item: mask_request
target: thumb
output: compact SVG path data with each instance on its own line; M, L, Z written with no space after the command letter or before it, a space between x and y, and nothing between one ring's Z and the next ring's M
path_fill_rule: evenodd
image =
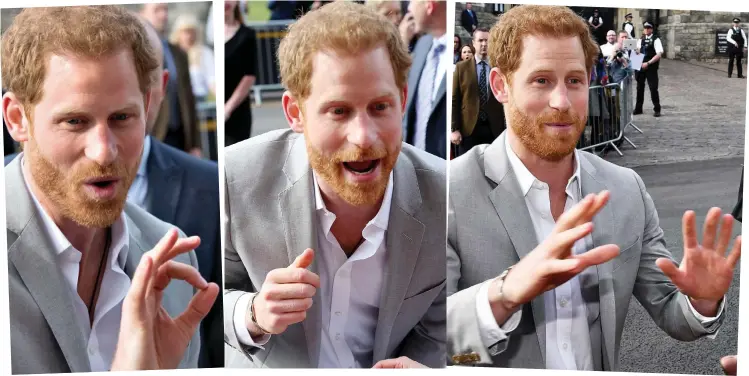
M723 369L725 374L730 375L736 375L737 371L737 357L735 356L726 356L720 359L721 368L722 367Z
M314 252L311 248L307 248L301 255L300 254L288 268L306 268L311 265L314 259Z
M213 283L209 283L205 289L199 290L197 294L194 295L185 311L176 318L175 322L181 329L184 333L188 334L188 339L192 336L200 323L209 312L213 305L218 295L219 289L217 284Z

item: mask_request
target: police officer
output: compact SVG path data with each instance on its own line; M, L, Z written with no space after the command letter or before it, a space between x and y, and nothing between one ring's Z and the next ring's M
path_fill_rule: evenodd
M591 27L591 31L597 44L601 44L601 34L599 28L603 26L603 21L599 14L599 9L594 9L593 15L589 18L588 22Z
M633 17L632 13L628 13L625 17L626 21L624 22L622 26L622 30L626 31L629 35L628 38L630 39L634 39L635 37L635 28L632 22Z
M635 115L642 114L642 109L644 98L645 81L647 81L654 107L654 117L660 117L661 113L661 108L658 89L658 73L659 61L664 51L661 41L657 36L653 35L653 25L646 21L643 25L644 29L642 38L638 40L636 53L645 55L643 61L642 67L636 76L637 88L636 104L633 114Z
M733 18L733 27L727 32L726 37L728 44L729 63L728 64L728 77L731 78L735 58L737 67L738 78L745 78L742 74L742 59L747 46L747 36L743 29L740 28L740 18Z

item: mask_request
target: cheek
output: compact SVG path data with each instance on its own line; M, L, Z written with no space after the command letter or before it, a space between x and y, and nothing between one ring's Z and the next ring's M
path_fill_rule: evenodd
M588 91L586 87L581 89L574 92L569 92L569 99L572 106L575 111L580 115L587 115L588 109Z

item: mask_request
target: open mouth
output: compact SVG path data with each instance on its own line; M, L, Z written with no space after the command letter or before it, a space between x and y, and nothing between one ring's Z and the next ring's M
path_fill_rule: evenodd
M376 160L356 161L351 161L343 162L343 166L349 171L355 174L368 174L376 169L381 159L374 159Z
M103 177L99 178L91 179L86 181L85 184L89 185L97 189L109 189L113 188L120 179L113 177Z

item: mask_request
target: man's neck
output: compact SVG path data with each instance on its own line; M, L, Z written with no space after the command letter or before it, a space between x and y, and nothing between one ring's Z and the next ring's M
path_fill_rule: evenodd
M331 229L331 231L341 246L345 253L349 256L353 253L360 242L362 237L362 232L368 222L372 220L378 212L382 203L383 197L380 198L376 204L367 206L355 206L350 204L337 195L333 189L322 179L317 179L318 184L323 201L327 210L335 214L336 219Z
M90 251L102 251L107 229L90 228L82 226L68 218L64 217L42 190L37 186L26 162L22 167L28 183L31 190L39 202L43 209L75 249L79 251L84 255Z
M539 180L549 185L551 192L565 191L567 183L574 173L574 152L557 161L548 161L533 153L524 146L518 137L516 137L512 131L508 129L509 144L512 149L531 174Z

